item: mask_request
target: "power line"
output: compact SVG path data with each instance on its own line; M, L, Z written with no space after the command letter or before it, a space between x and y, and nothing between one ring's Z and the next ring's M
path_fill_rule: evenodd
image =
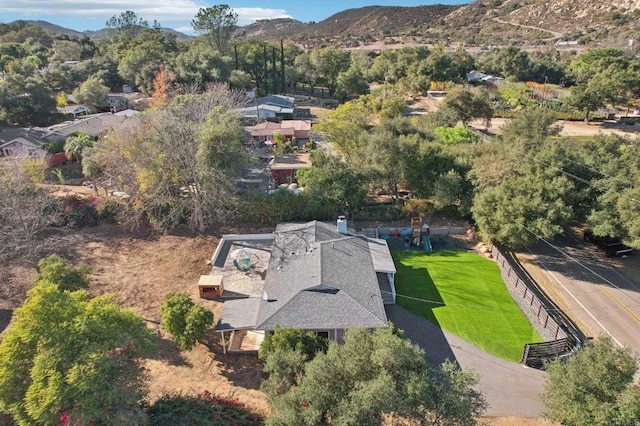
M512 309L500 309L496 307L477 305L454 304L428 299L419 298L412 296L395 293L396 297L399 297L411 300L442 306L459 307L467 308L472 309L483 309L487 310L496 311L511 312L520 311L520 309L516 304L516 307ZM549 308L548 311L555 311L562 312L560 309ZM381 292L389 294L393 294L391 291L381 290Z

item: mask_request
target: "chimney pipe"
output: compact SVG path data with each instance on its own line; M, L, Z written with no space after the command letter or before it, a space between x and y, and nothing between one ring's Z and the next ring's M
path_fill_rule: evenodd
M348 235L347 224L347 220L345 216L339 216L337 220L337 232L344 235Z

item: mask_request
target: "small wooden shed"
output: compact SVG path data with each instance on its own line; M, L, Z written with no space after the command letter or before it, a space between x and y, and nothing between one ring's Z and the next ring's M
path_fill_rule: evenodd
M201 275L198 284L199 294L201 298L208 299L213 299L222 297L223 291L223 275L215 274L217 275Z

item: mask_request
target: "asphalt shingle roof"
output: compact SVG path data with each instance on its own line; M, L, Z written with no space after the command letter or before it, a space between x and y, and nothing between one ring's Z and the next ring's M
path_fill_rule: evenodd
M351 327L385 327L387 320L368 242L365 237L343 235L338 233L335 226L315 221L304 224L283 224L278 226L267 274L265 280L263 298L259 301L256 329L272 330L277 326L310 329L339 329Z

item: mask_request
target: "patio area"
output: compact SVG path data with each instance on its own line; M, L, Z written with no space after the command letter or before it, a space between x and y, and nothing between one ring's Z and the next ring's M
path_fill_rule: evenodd
M225 300L243 298L257 298L261 296L273 244L273 234L250 234L248 235L225 235L212 258L212 268L211 275L221 275L224 289L220 299Z

